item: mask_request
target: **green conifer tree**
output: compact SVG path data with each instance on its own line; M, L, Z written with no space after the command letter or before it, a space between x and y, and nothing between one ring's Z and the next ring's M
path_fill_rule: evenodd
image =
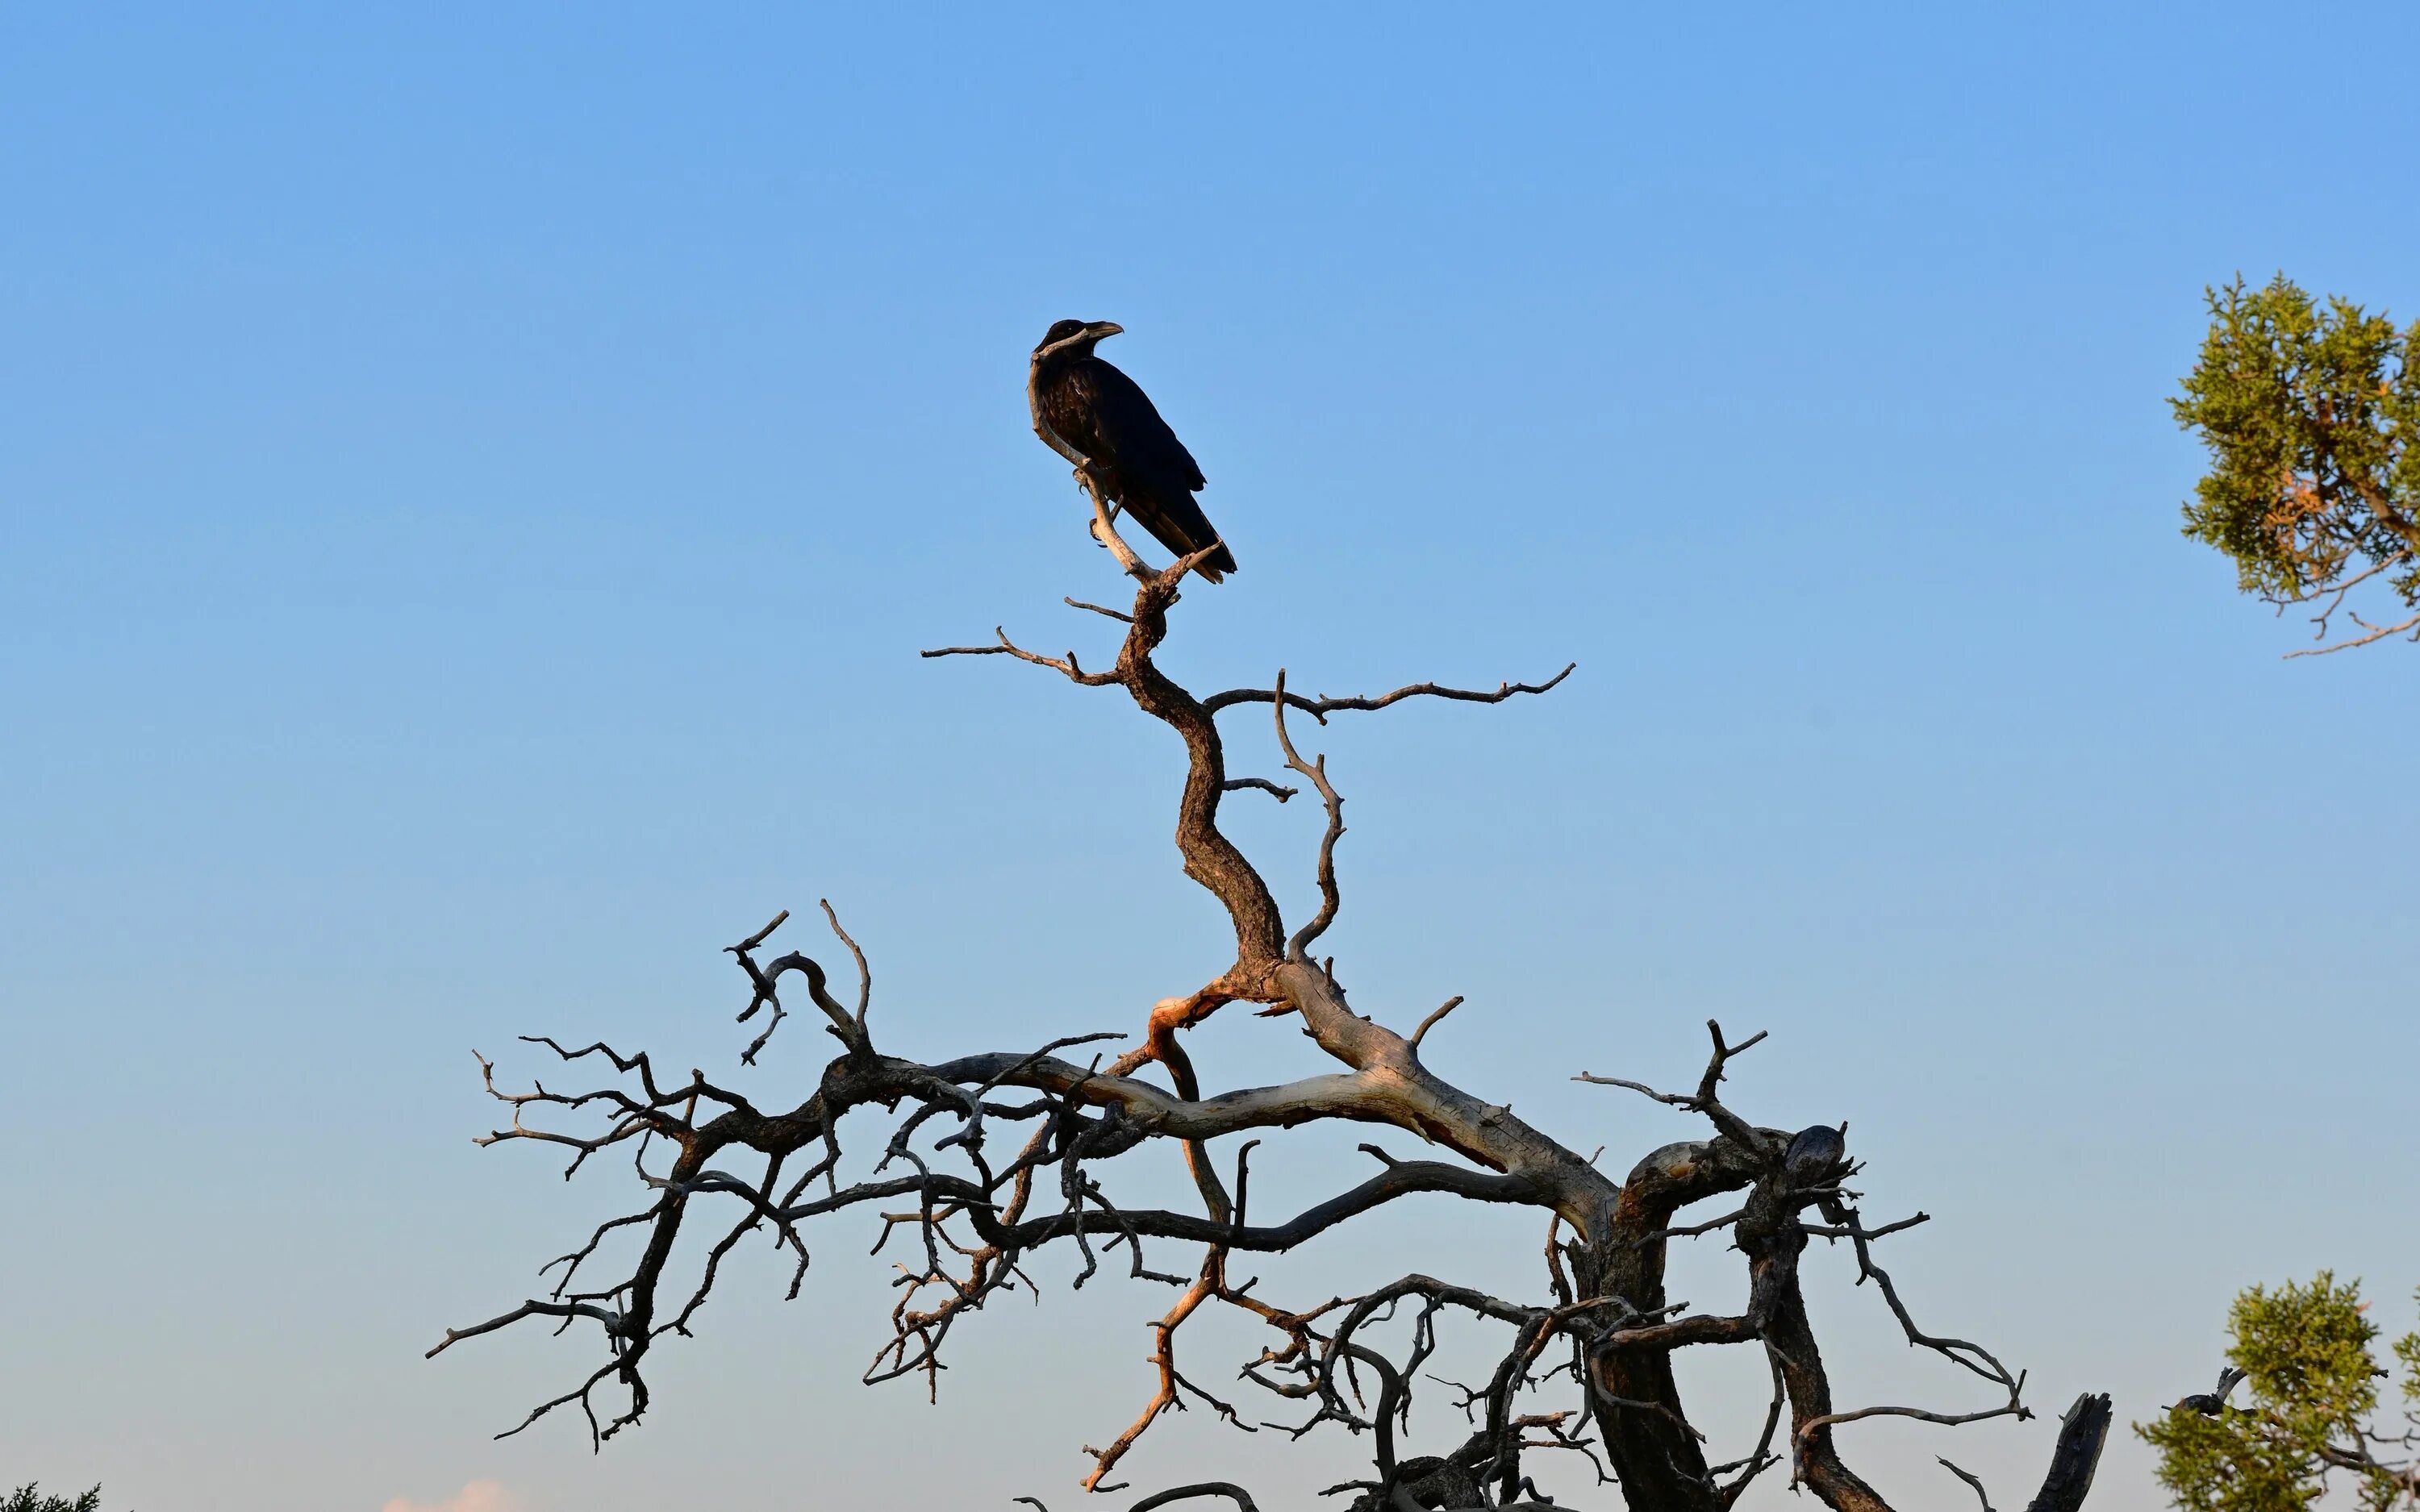
M2206 292L2212 323L2173 409L2180 424L2200 434L2213 463L2184 509L2185 532L2234 559L2242 589L2279 607L2310 606L2322 640L2340 611L2355 628L2319 650L2335 650L2420 630L2420 322L2400 332L2387 318L2332 296L2323 307L2281 274L2264 287L2248 291L2242 280ZM2356 588L2394 607L2384 614L2347 599Z
M2392 1346L2402 1369L2403 1427L2386 1429L2375 1424L2384 1372L2372 1352L2380 1332L2367 1319L2356 1281L2340 1284L2325 1271L2306 1286L2255 1287L2240 1294L2229 1312L2231 1370L2215 1395L2187 1398L2164 1416L2134 1427L2160 1454L2159 1480L2184 1512L2301 1512L2333 1484L2340 1484L2373 1512L2420 1505L2420 1332ZM2226 1399L2238 1371L2249 1399L2240 1404Z
M0 1512L100 1512L100 1487L96 1486L76 1498L39 1494L38 1483L28 1483L0 1499Z

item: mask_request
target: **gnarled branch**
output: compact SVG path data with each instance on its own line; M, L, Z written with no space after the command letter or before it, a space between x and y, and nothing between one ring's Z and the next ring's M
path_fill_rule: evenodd
M917 1376L935 1393L954 1331L996 1296L1036 1286L1032 1260L1055 1248L1077 1260L1078 1287L1103 1274L1175 1293L1153 1326L1152 1392L1137 1415L1092 1457L1086 1489L1103 1492L1156 1421L1197 1406L1244 1432L1257 1427L1187 1365L1184 1332L1205 1312L1249 1318L1265 1342L1241 1373L1249 1385L1311 1414L1287 1430L1370 1434L1373 1477L1346 1484L1361 1511L1546 1505L1526 1466L1540 1452L1582 1456L1635 1506L1663 1512L1722 1512L1772 1463L1786 1406L1792 1473L1830 1507L1872 1512L1885 1504L1840 1460L1832 1429L1883 1412L1952 1423L2018 1413L2021 1381L1978 1345L1919 1332L1869 1245L1916 1218L1869 1230L1850 1203L1844 1124L1791 1133L1754 1125L1720 1095L1730 1063L1765 1036L1732 1042L1709 1020L1712 1053L1694 1092L1667 1094L1639 1080L1587 1075L1708 1119L1709 1136L1652 1150L1617 1181L1579 1149L1440 1075L1421 1059L1424 1038L1462 999L1428 1012L1407 1037L1350 1005L1333 963L1310 956L1342 904L1335 860L1342 806L1324 762L1296 749L1286 716L1378 709L1416 696L1490 704L1555 688L1570 673L1483 692L1418 683L1374 698L1305 698L1276 686L1196 698L1156 664L1181 586L1207 550L1150 572L1117 539L1111 510L1079 468L1094 507L1094 529L1138 583L1130 613L1067 600L1123 625L1116 654L1098 671L1012 642L939 649L927 656L1009 656L1093 687L1114 686L1180 738L1187 758L1174 837L1187 873L1221 903L1234 931L1235 957L1216 978L1152 1007L1140 1042L1107 1064L1067 1055L1100 1033L920 1062L877 1048L867 953L822 905L859 974L855 1003L842 1002L822 965L800 951L758 964L787 913L729 949L750 986L739 1020L766 1019L740 1059L752 1066L785 1014L781 990L795 973L841 1047L802 1101L764 1105L705 1078L661 1081L645 1055L533 1039L565 1064L600 1067L598 1087L503 1090L484 1057L481 1076L513 1120L480 1142L562 1145L574 1171L599 1150L627 1148L645 1202L596 1225L582 1246L548 1263L553 1292L443 1337L431 1352L535 1319L597 1331L606 1357L577 1387L532 1410L513 1432L577 1402L599 1444L645 1412L647 1360L665 1336L689 1335L734 1247L760 1231L794 1259L789 1294L799 1293L820 1227L855 1211L899 1257L890 1335L863 1372L868 1382ZM1280 1256L1403 1199L1523 1205L1549 1213L1550 1300L1505 1299L1416 1272L1361 1294L1290 1307L1228 1273L1236 1255ZM1811 1238L1849 1241L1908 1337L2007 1390L2007 1404L1967 1413L1887 1406L1836 1410L1801 1294L1798 1257ZM1298 791L1262 778L1229 778L1218 713L1244 703L1269 703L1280 755L1323 800L1316 911L1290 934L1263 873L1218 825L1222 797L1249 788L1284 800ZM1384 1125L1419 1135L1440 1158L1402 1161L1371 1145L1375 1173L1277 1222L1252 1222L1247 1144L1229 1180L1211 1162L1210 1141L1320 1122ZM1711 1466L1670 1367L1677 1350L1729 1343L1761 1345L1776 1383L1761 1434L1745 1458ZM1335 1069L1279 1085L1204 1090L1185 1046L1185 1034L1233 1000L1291 1015ZM1469 1433L1413 1454L1410 1400L1445 1328L1498 1331L1497 1364L1483 1383L1459 1389ZM1671 1242L1724 1231L1746 1258L1746 1295L1735 1311L1694 1311L1664 1295ZM1184 1153L1201 1207L1130 1204L1111 1162L1156 1139ZM718 1211L694 1288L668 1299L665 1277L692 1211ZM889 1120L870 1172L845 1181L842 1123L872 1109ZM1145 1496L1137 1510L1220 1496L1256 1512L1240 1485L1209 1481ZM622 1278L599 1286L586 1278L627 1244L637 1248ZM1735 1211L1679 1222L1691 1204L1735 1194ZM596 1396L611 1383L625 1396L619 1412L600 1419Z

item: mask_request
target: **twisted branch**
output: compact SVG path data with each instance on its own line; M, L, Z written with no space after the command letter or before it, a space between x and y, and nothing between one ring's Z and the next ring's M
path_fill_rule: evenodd
M1570 1146L1439 1076L1419 1058L1425 1036L1463 1000L1450 997L1405 1036L1350 1007L1333 964L1310 958L1342 905L1334 851L1345 825L1324 760L1298 752L1286 716L1380 709L1415 696L1489 704L1552 689L1570 674L1483 691L1416 683L1374 698L1305 698L1276 686L1196 698L1156 665L1182 584L1209 550L1150 572L1116 536L1113 511L1079 470L1094 508L1094 530L1138 584L1131 613L1066 600L1123 626L1117 652L1101 671L1012 642L928 650L925 656L1009 656L1089 687L1115 686L1182 741L1187 762L1174 837L1187 873L1221 903L1234 931L1234 960L1209 981L1154 1005L1139 1043L1106 1065L1064 1057L1100 1033L922 1063L876 1048L868 957L824 902L827 923L857 964L858 996L844 1005L818 962L799 951L758 964L787 912L729 949L750 987L738 1021L765 1020L739 1057L752 1067L786 1014L781 989L795 973L841 1048L804 1100L774 1112L694 1072L667 1085L644 1055L532 1038L564 1063L610 1062L618 1082L575 1091L502 1089L483 1057L482 1080L513 1119L479 1143L540 1142L571 1149L567 1177L597 1151L628 1146L645 1205L596 1225L582 1246L547 1263L555 1290L444 1336L429 1353L533 1319L596 1330L607 1357L578 1386L533 1409L511 1433L577 1402L597 1445L645 1412L645 1361L666 1335L688 1335L731 1250L757 1231L795 1258L789 1295L799 1294L814 1225L858 1211L902 1257L889 1335L862 1373L870 1383L918 1376L935 1395L951 1335L991 1298L1035 1285L1030 1261L1055 1245L1079 1258L1078 1287L1103 1273L1175 1293L1153 1324L1153 1392L1128 1426L1091 1456L1085 1489L1101 1492L1156 1421L1199 1405L1241 1432L1257 1427L1180 1365L1180 1334L1203 1313L1230 1309L1268 1331L1241 1379L1311 1415L1287 1429L1371 1435L1373 1478L1346 1484L1359 1511L1546 1505L1524 1466L1532 1452L1580 1454L1638 1508L1721 1512L1770 1464L1786 1404L1793 1474L1829 1506L1869 1512L1885 1504L1838 1459L1833 1427L1885 1413L1951 1424L2022 1413L2017 1377L1979 1346L1918 1331L1869 1245L1924 1217L1868 1229L1838 1183L1850 1171L1843 1124L1789 1133L1752 1125L1719 1095L1730 1061L1766 1037L1731 1042L1711 1020L1712 1056L1692 1093L1582 1072L1708 1119L1711 1136L1653 1150L1618 1182ZM1549 1302L1500 1298L1418 1273L1366 1292L1292 1308L1229 1276L1235 1255L1281 1255L1403 1198L1528 1205L1549 1213ZM1849 1241L1909 1338L2008 1390L2007 1405L1963 1413L1889 1406L1836 1411L1800 1293L1797 1257L1810 1238ZM1323 801L1316 911L1290 934L1262 873L1218 825L1220 800L1248 788L1286 801L1299 789L1228 774L1218 711L1267 702L1280 757ZM1417 1134L1444 1158L1404 1162L1369 1145L1377 1172L1278 1223L1251 1221L1248 1143L1229 1182L1211 1164L1212 1139L1342 1120ZM1670 1368L1676 1350L1752 1341L1765 1349L1776 1394L1745 1458L1709 1466ZM1203 1090L1183 1036L1232 1000L1291 1015L1337 1069L1280 1085ZM1493 1373L1461 1394L1469 1434L1434 1453L1410 1454L1411 1398L1446 1327L1504 1331ZM1736 1313L1695 1312L1663 1295L1670 1243L1726 1231L1747 1260L1747 1297ZM1200 1198L1200 1211L1122 1201L1109 1162L1156 1139L1184 1152ZM659 1320L662 1279L691 1207L727 1204L684 1305ZM872 1171L844 1185L842 1121L870 1108L891 1120ZM1240 1485L1207 1481L1145 1496L1135 1512L1202 1497L1257 1511ZM572 1289L603 1252L636 1242L628 1273L601 1289ZM1675 1222L1689 1204L1742 1192L1743 1205L1714 1219ZM622 1410L600 1418L594 1396L609 1381L623 1391Z

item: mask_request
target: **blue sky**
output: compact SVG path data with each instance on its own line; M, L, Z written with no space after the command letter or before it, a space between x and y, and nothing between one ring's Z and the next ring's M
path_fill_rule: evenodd
M1168 663L1188 680L1350 689L1580 671L1551 697L1500 709L1404 708L1320 733L1354 810L1336 949L1358 1007L1410 1022L1450 993L1471 1001L1433 1041L1441 1068L1612 1163L1694 1130L1568 1075L1693 1076L1707 1016L1774 1035L1738 1072L1739 1103L1768 1123L1850 1119L1874 1210L1929 1210L1898 1272L1927 1321L2001 1345L2050 1410L2089 1385L2135 1416L2209 1376L2232 1291L2333 1264L2408 1325L2420 1245L2412 1167L2414 654L2393 647L2316 661L2175 524L2199 458L2164 407L2199 335L2204 285L2273 271L2413 316L2412 12L2405 7L1946 8L1205 10L110 6L0 10L0 1471L161 1512L312 1512L480 1496L479 1511L1074 1502L1081 1455L1144 1398L1144 1295L1108 1288L981 1319L939 1404L855 1385L887 1294L838 1235L799 1304L752 1272L664 1365L648 1425L596 1458L569 1425L489 1441L589 1357L534 1337L419 1359L442 1327L496 1312L628 1190L468 1140L490 1124L470 1053L559 1030L730 1068L740 996L720 945L828 895L873 954L888 1042L934 1055L1120 1026L1217 968L1224 932L1166 845L1175 754L1129 707L1004 664L916 659L1003 625L1047 646L1109 644L1058 600L1115 593L1063 471L1026 429L1023 357L1052 317L1095 316L1202 462L1240 573L1187 599ZM1533 1226L1432 1212L1377 1223L1271 1270L1306 1292L1425 1266L1535 1290ZM1947 1495L1940 1451L2021 1498L2049 1443L2040 1425L1861 1434L1849 1451L1908 1504ZM1849 1392L1951 1396L1833 1263L1812 1304ZM1198 1053L1231 1086L1308 1070L1292 1030L1220 1020ZM1233 1467L1236 1445L1194 1413L1137 1453L1139 1486ZM1298 805L1235 823L1299 910L1315 829ZM1716 1440L1753 1437L1761 1372L1714 1362L1697 1390ZM1348 1138L1266 1165L1269 1193L1318 1194L1353 1169ZM1334 1481L1346 1445L1268 1453L1267 1499ZM803 1033L741 1083L768 1102L805 1095L818 1055ZM2117 1443L2096 1506L2156 1506L2138 1445ZM1686 1275L1710 1305L1738 1286L1718 1254Z

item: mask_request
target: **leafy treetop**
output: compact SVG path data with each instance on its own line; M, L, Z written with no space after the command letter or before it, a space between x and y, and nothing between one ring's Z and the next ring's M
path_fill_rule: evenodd
M83 1494L72 1499L63 1496L39 1494L38 1483L29 1483L0 1498L0 1512L100 1512L100 1489L97 1485Z
M2231 1369L2212 1396L2188 1397L2165 1416L2135 1428L2160 1454L2159 1479L2185 1512L2298 1512L2320 1497L2332 1475L2342 1473L2364 1506L2378 1512L2420 1506L2420 1332L2405 1336L2392 1347L2403 1367L2404 1427L2393 1432L2373 1426L2383 1372L2371 1352L2380 1332L2368 1319L2356 1281L2340 1284L2325 1271L2305 1287L2289 1283L2272 1291L2256 1286L2238 1296L2229 1313ZM2249 1385L2250 1405L2239 1408L2224 1401L2238 1374Z
M2323 306L2281 274L2264 287L2248 291L2242 280L2206 292L2212 323L2173 409L2180 424L2200 434L2214 464L2184 508L2185 532L2234 559L2242 589L2278 606L2318 604L2319 638L2350 589L2377 578L2411 610L2420 610L2420 370L2412 358L2420 346L2420 321L2404 331L2338 297ZM2350 615L2363 633L2316 650L2335 650L2420 628L2420 611L2397 625Z

